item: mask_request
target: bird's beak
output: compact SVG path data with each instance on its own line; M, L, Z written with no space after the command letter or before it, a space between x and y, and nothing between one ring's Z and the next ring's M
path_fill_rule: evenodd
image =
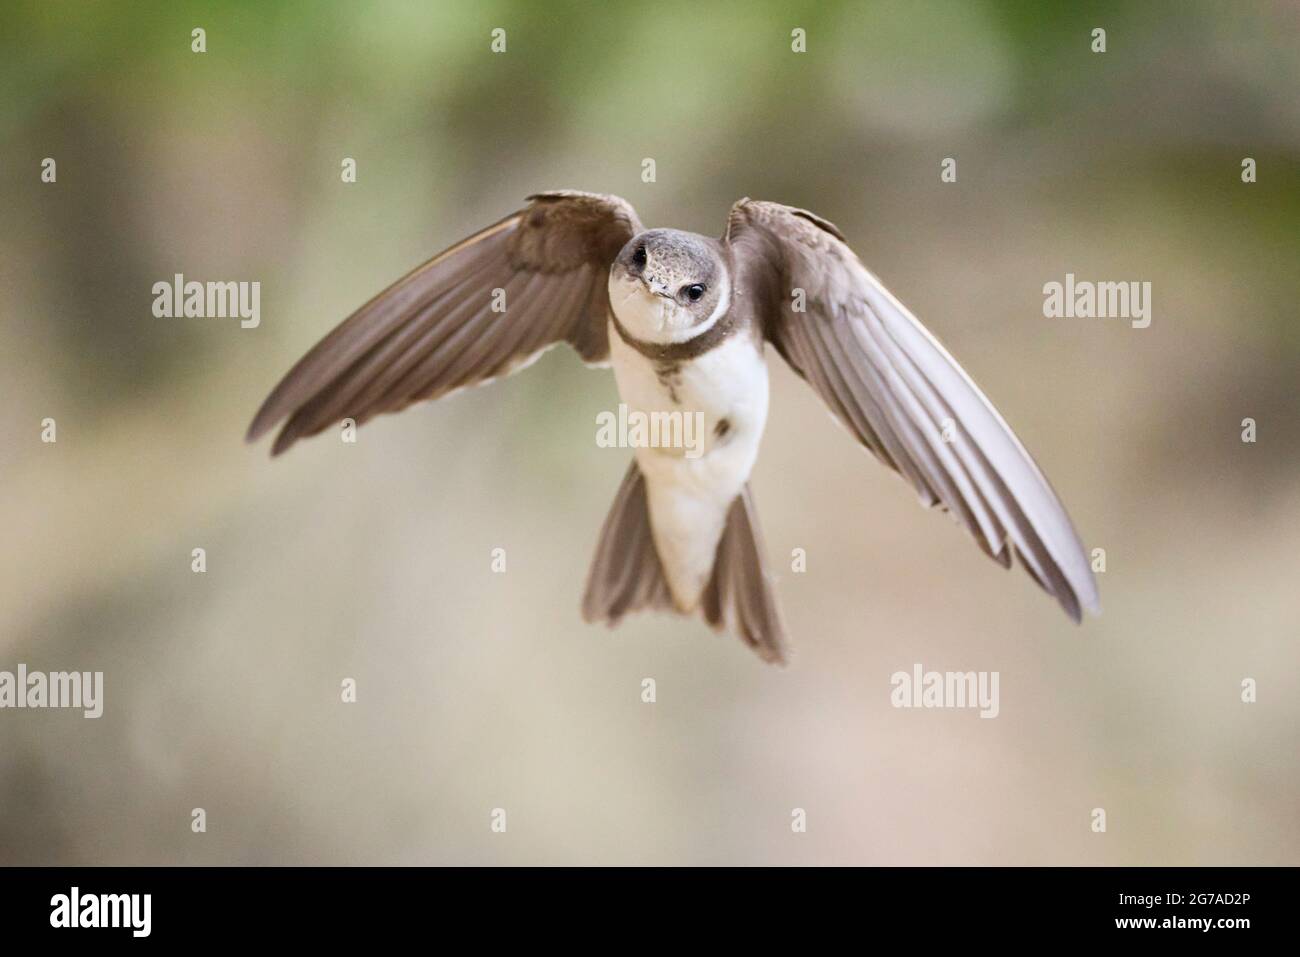
M668 299L674 299L667 286L657 280L649 279L643 276L642 281L646 289L653 295Z

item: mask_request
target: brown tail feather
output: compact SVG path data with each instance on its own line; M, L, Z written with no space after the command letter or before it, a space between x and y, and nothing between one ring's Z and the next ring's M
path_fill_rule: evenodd
M584 620L616 625L626 613L648 608L677 611L652 536L644 478L635 461L629 467L605 521L590 570L582 607ZM732 504L718 549L712 576L702 597L701 609L707 622L717 630L726 630L738 636L768 662L785 663L785 631L771 588L751 497L747 486Z
M747 484L731 505L722 537L719 543L712 576L703 596L701 604L706 621L716 629L724 629L738 636L766 661L783 665L786 660L786 632L773 592L752 497Z
M645 480L634 460L620 486L601 531L598 546L590 569L582 607L584 619L590 622L602 621L614 626L626 613L644 608L673 608L673 601L653 539L649 519Z

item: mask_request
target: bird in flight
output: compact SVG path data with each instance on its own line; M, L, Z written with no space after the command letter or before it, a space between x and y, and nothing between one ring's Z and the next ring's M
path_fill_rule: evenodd
M349 417L357 423L517 371L560 342L568 342L587 364L612 367L621 401L644 416L678 412L702 415L704 440L697 456L669 446L636 448L599 537L582 604L584 619L614 625L627 613L650 608L701 615L712 627L734 633L767 661L785 662L788 637L773 591L749 482L766 422L770 387L763 352L769 342L857 440L913 487L924 506L946 509L990 557L1009 568L1014 553L1030 576L1078 623L1083 609L1100 610L1096 582L1076 531L1048 480L994 407L944 348L859 260L835 226L807 210L743 198L732 207L721 239L673 229L644 229L633 207L620 197L567 190L530 195L526 206L446 250L378 294L328 334L287 373L263 403L247 431L251 442L282 422L272 455Z

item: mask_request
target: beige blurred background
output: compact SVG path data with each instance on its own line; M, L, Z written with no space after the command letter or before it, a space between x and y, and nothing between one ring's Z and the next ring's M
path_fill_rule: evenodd
M0 669L104 670L105 714L0 710L0 863L1300 864L1298 734L1300 371L1300 8L1294 3L500 3L50 4L29 0L0 13L0 440ZM1090 547L1106 548L1102 617L1075 628L1020 570L1007 574L852 443L773 353L772 419L753 481L796 655L781 671L694 620L639 616L614 631L583 625L577 609L595 537L630 453L595 447L595 414L617 402L611 378L558 349L522 376L363 426L354 446L327 432L275 461L241 436L274 380L333 324L408 268L546 187L618 192L651 224L720 234L729 203L744 194L807 207L837 222L860 254L980 381L1053 480ZM891 708L889 675L919 662L928 669L1000 671L1001 716ZM151 286L179 271L189 279L261 281L261 327L243 331L234 319L154 319ZM1152 282L1153 323L1044 319L1042 285L1065 277ZM57 184L39 182L44 156L57 158ZM340 183L342 158L358 160L358 182ZM958 183L940 183L939 164L957 158ZM1241 183L1242 157L1258 161L1258 183ZM507 53L488 51L494 27L507 29ZM57 419L57 444L39 441L44 417ZM640 702L642 678L657 680L657 704ZM207 549L207 573L190 572L192 548ZM1258 680L1258 703L1240 701L1242 679ZM807 810L807 834L791 833L791 809ZM193 27L207 30L207 53L190 53ZM508 573L490 572L494 547L507 549ZM807 550L807 573L790 572L791 549ZM1107 809L1107 834L1089 830L1094 807ZM790 52L793 28L807 30L807 54ZM1096 26L1107 29L1107 53L1089 52ZM345 677L358 681L358 702L340 703ZM207 833L190 832L194 807L207 810ZM488 828L496 807L508 811L506 834ZM1258 442L1241 442L1244 417L1258 422Z

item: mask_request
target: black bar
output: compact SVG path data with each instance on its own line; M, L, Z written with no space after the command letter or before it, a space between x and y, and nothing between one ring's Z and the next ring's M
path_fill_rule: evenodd
M1292 869L1260 868L615 869L229 868L14 868L0 871L0 915L6 943L24 940L86 944L150 941L209 944L283 940L297 943L398 940L420 930L430 943L452 944L460 933L472 934L465 944L499 942L503 935L522 934L539 947L556 938L601 933L611 946L632 947L677 931L694 938L763 939L777 925L797 933L844 933L861 944L903 930L927 949L937 942L1049 941L1106 938L1143 944L1212 941L1219 947L1286 932ZM120 927L52 927L70 914L74 886L85 918L118 912ZM149 895L148 936L142 936L144 897L131 910L120 896L103 906L103 895Z

